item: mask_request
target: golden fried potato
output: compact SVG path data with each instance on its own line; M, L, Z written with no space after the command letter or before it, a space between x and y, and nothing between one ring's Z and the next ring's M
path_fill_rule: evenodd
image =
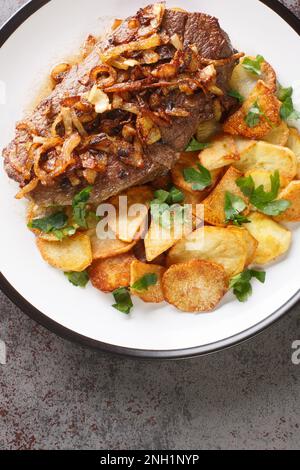
M256 141L248 139L242 138L243 137L234 136L235 145L236 145L238 152L240 155L247 151L248 151L256 145Z
M227 226L225 211L225 202L226 192L229 192L235 195L240 197L244 200L246 204L248 203L247 199L236 184L236 180L243 175L239 171L232 167L230 167L225 174L219 183L215 188L211 194L203 201L204 209L204 219L207 224L223 227Z
M162 290L162 279L163 275L166 270L164 267L152 264L148 264L137 261L133 261L131 264L131 268L130 285L132 286L138 281L148 274L156 274L158 279L156 284L150 287L146 290L139 291L131 287L131 293L136 296L140 298L147 303L160 303L164 301L164 296Z
M178 242L170 251L167 258L167 267L174 264L183 263L195 259L205 260L214 262L223 266L229 278L230 278L243 271L247 262L248 252L244 244L241 244L238 236L232 231L226 228L205 226L200 228Z
M265 141L270 143L274 145L286 146L289 136L289 129L287 125L283 120L280 125L271 130L263 139Z
M203 200L203 196L202 192L197 191L191 192L186 191L182 190L182 191L184 195L184 204L187 205L191 205L192 207L192 213L194 217L200 220L200 221L204 219L204 214L202 202Z
M112 292L117 289L123 287L128 287L130 284L130 271L131 263L136 260L135 255L127 253L115 257L102 260L98 260L94 261L89 269L89 277L94 287L104 292Z
M240 158L234 139L230 136L221 135L214 139L211 144L210 147L202 151L199 155L200 163L206 168L210 171L216 170L227 166L239 160Z
M240 161L234 163L234 167L245 174L251 170L263 170L271 172L272 174L277 170L279 171L281 179L281 183L284 187L286 185L295 178L297 171L297 162L295 154L289 148L274 145L261 141L255 143L255 145L244 151L240 155Z
M287 147L291 149L295 155L297 159L297 178L300 179L300 134L297 129L291 128L289 130L289 135L287 143Z
M66 272L83 272L92 262L92 256L91 243L89 237L84 234L78 234L70 238L66 238L62 241L50 242L41 238L37 238L37 246L43 258L47 263L56 268Z
M246 267L252 264L255 257L255 255L258 245L258 241L251 235L249 231L244 228L234 227L236 226L231 226L226 229L234 232L239 238L241 244L243 244L247 252Z
M228 280L225 271L223 267L215 263L202 260L192 260L186 263L177 264L170 267L164 275L162 283L165 300L183 312L208 312L215 309L225 294L228 288Z
M278 216L273 219L284 222L300 222L300 181L292 181L279 195L279 199L287 200L291 202L291 206L285 212Z
M200 170L197 166L199 163L199 157L198 159L199 152L186 152L181 154L180 158L176 164L173 168L171 172L174 185L183 190L189 192L194 193L196 192L202 195L203 199L206 197L213 188L217 181L220 174L220 170L216 170L211 172L213 182L211 186L207 188L202 191L194 191L191 184L185 181L183 171L188 168L193 168L196 170Z
M187 228L182 225L177 225L174 229L174 226L169 229L162 226L152 221L148 233L147 233L144 241L145 245L146 257L147 261L150 262L157 258L168 250L179 240L183 237L186 233Z
M129 252L135 245L137 241L133 241L132 243L127 243L119 240L113 232L109 232L112 238L102 239L97 236L96 230L90 230L88 233L90 238L92 249L93 260L104 259L113 257L122 254Z
M116 209L116 220L113 216L109 223L110 228L115 232L117 236L121 241L131 243L136 237L140 238L144 226L146 221L151 200L153 199L153 190L148 186L141 186L139 187L134 187L121 194L110 199L108 203L112 204Z
M237 135L251 139L262 139L272 130L272 126L279 126L281 122L280 115L281 102L276 97L267 85L263 81L259 80L253 91L243 104L241 108L231 116L228 118L223 127L224 132L233 135ZM265 113L261 117L258 125L251 127L248 126L245 120L250 110L256 103L257 103L262 113Z
M268 62L263 62L261 66L261 76L257 76L249 71L243 67L242 63L245 58L242 58L240 63L234 68L230 82L231 89L238 91L245 99L251 94L257 83L260 78L268 87L273 93L277 92L276 91L276 74L274 70Z
M291 232L267 216L260 213L254 213L247 217L252 222L244 226L258 242L258 245L253 263L261 265L267 264L275 260L289 250L291 244L292 236Z

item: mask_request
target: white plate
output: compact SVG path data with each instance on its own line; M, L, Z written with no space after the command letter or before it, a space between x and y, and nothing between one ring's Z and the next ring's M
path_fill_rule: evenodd
M24 220L24 204L13 199L18 187L1 170L0 175L0 210L1 230L0 234L1 284L3 290L27 313L46 326L60 334L85 344L116 352L146 357L184 357L211 352L245 339L260 331L278 318L299 299L300 272L299 263L300 229L294 228L294 241L289 255L267 269L267 284L254 283L254 294L247 304L241 304L228 295L220 308L214 313L199 315L184 314L167 305L149 306L135 300L135 309L130 316L123 315L112 308L112 296L102 294L90 287L85 290L73 288L62 274L44 263L36 248L33 236L26 228ZM0 51L0 81L6 85L6 103L0 106L0 148L4 147L13 136L15 122L22 117L23 111L36 93L52 65L76 52L88 33L99 34L113 17L126 17L150 1L141 0L100 2L96 0L53 0L49 2L36 0L19 13L2 29L0 39L2 43L7 39ZM296 32L272 10L257 0L248 0L241 5L240 0L189 0L188 7L190 11L203 11L218 17L223 28L228 32L235 47L250 54L262 53L276 69L282 84L287 85L299 78L299 63L295 58L300 57L300 41ZM180 0L168 3L187 9L187 2ZM294 26L300 30L299 22L294 18ZM269 1L277 9L278 2Z

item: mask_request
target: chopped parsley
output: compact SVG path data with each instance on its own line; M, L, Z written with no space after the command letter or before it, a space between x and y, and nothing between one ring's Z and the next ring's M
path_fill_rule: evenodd
M151 273L145 275L131 286L133 290L140 292L145 291L149 289L149 287L156 285L158 281L158 278L157 274L153 273Z
M187 147L185 151L187 152L191 152L200 151L205 149L209 147L211 145L208 143L202 143L198 142L198 140L194 138L192 138L192 139Z
M247 57L243 60L242 65L244 68L253 74L257 76L260 76L262 72L261 67L262 65L265 61L264 57L260 55L257 55L256 58L253 59L249 57Z
M227 223L232 222L235 226L240 226L245 223L250 223L250 221L241 213L248 207L244 200L240 197L233 194L227 191L225 195L225 208L224 206L226 221Z
M130 313L133 306L132 300L129 292L127 288L119 288L113 292L113 295L116 303L113 305L113 309L114 308L125 314L129 314Z
M280 175L278 170L272 175L270 176L271 184L271 191L266 192L263 185L255 188L255 182L251 176L239 178L236 182L238 186L246 197L248 197L251 204L256 207L259 211L267 215L272 216L277 216L281 214L287 210L291 205L290 201L284 200L277 200L280 188Z
M86 270L82 272L65 272L65 275L68 279L70 283L77 287L82 287L82 288L86 287L86 286L89 281L89 276Z
M246 302L252 294L253 290L252 288L251 281L253 278L257 279L260 283L265 283L266 277L266 272L262 271L252 270L245 270L244 272L232 278L230 282L230 289L233 289L234 294L240 302Z
M197 163L198 171L194 168L187 168L183 170L183 174L184 178L187 183L191 184L193 190L197 191L201 191L210 186L211 186L212 182L212 177L210 171L208 170L203 166L199 163Z

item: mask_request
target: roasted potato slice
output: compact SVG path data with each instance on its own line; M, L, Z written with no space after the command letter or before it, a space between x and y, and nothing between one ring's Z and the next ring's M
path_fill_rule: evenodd
M213 183L210 187L202 191L194 191L191 184L185 181L183 171L188 168L193 168L199 170L197 166L199 163L199 157L198 159L199 152L187 152L181 154L180 158L175 165L172 170L172 177L174 185L185 191L193 193L197 192L203 196L203 200L213 188L217 181L220 174L220 170L215 170L211 172Z
M262 139L271 131L273 126L279 126L281 122L280 115L281 102L276 97L267 85L263 81L259 80L253 91L243 104L241 108L227 119L223 127L224 132L233 135L237 135L251 139ZM259 124L253 127L248 126L245 120L250 110L256 102L263 114L260 119Z
M274 145L261 141L252 146L240 153L240 161L234 163L234 167L244 173L246 173L252 170L264 170L273 173L277 170L279 171L281 179L281 183L284 187L286 185L295 178L297 171L297 160L295 155L289 148Z
M215 188L211 194L203 201L204 211L204 219L207 224L223 227L227 226L225 211L225 202L226 192L229 192L235 195L240 197L247 203L248 203L247 199L236 184L236 180L243 175L239 171L232 167L230 167L225 174L219 183Z
M146 236L144 241L145 245L146 257L147 261L150 262L157 258L168 250L179 240L183 237L186 233L187 228L183 226L184 225L169 228L165 228L153 221Z
M186 263L177 264L170 267L164 275L162 283L165 300L183 312L208 312L215 309L225 294L228 288L228 280L225 271L223 267L215 263L202 260L192 260Z
M136 260L135 255L128 253L111 258L94 261L89 269L89 277L94 287L104 292L112 292L117 289L123 287L128 287L130 284L130 271L131 263Z
M131 243L124 242L118 239L114 233L110 232L111 238L98 238L96 230L92 230L88 232L90 239L92 248L92 252L93 260L105 259L120 255L128 252L136 245L136 240Z
M200 163L206 168L210 171L216 170L227 166L239 160L240 158L234 139L230 136L219 136L213 140L209 148L202 151L199 155Z
M291 149L295 155L297 159L297 178L300 179L300 134L297 129L291 128L289 130L289 135L287 143L287 147Z
M291 244L292 236L291 232L267 216L260 213L254 213L247 217L252 222L244 226L258 242L258 245L253 263L261 265L267 264L275 260L289 250Z
M246 267L252 264L255 257L255 255L258 245L258 241L251 235L249 231L244 228L234 227L236 226L230 226L227 230L233 231L239 238L241 244L243 244L247 252Z
M62 241L50 242L41 238L37 238L37 246L43 258L47 263L56 268L66 272L83 272L92 262L92 256L91 243L89 237L84 234L78 234L72 237L67 238Z
M147 303L160 303L164 301L164 296L162 290L162 279L163 275L166 270L164 267L152 264L148 264L137 261L133 261L131 264L131 270L130 285L132 286L138 281L148 274L153 274L157 275L157 283L146 290L139 291L131 287L131 293L136 296L140 298Z
M241 244L238 236L232 231L226 228L205 226L200 228L178 242L170 251L167 258L167 267L174 264L183 263L195 259L205 260L214 262L223 266L229 278L230 278L243 271L247 262L248 252L244 244Z
M283 120L280 125L271 130L263 139L265 141L270 143L274 145L285 146L287 144L289 136L289 129L287 125Z
M285 222L300 222L300 181L292 181L280 194L278 199L287 200L291 202L291 206L283 213L280 216L274 217L275 220Z
M113 217L109 222L110 227L121 241L131 243L136 237L140 238L142 232L146 221L151 200L153 199L153 192L151 188L147 186L141 186L139 187L134 187L121 194L110 199L108 202L116 208L116 219Z
M201 221L205 220L204 219L204 212L202 203L203 199L203 195L198 191L190 192L182 190L184 194L184 204L186 205L190 205L192 206L192 210L193 216Z
M245 99L251 94L257 83L260 78L268 86L272 93L276 93L276 74L274 70L268 62L263 62L261 66L261 75L259 76L252 73L244 68L242 64L245 59L246 58L242 58L240 63L234 68L230 82L231 89L238 91Z

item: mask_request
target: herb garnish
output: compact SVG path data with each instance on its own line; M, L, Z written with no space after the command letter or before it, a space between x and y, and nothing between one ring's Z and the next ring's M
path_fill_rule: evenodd
M149 287L156 285L158 281L158 277L157 274L153 273L152 273L144 275L141 279L138 280L131 286L133 290L140 292L148 290Z
M196 191L201 191L210 186L211 186L212 182L212 177L210 171L208 170L203 166L199 163L197 163L198 171L194 168L187 168L183 170L183 175L186 182L192 185L192 189Z
M284 88L280 86L279 89L278 94L278 98L282 103L282 104L280 112L281 118L286 121L289 120L299 120L300 118L300 114L299 112L295 110L293 101L292 97L293 93L293 89L292 87Z
M209 143L202 143L198 142L198 140L194 138L192 138L192 139L187 147L185 151L188 152L193 152L203 150L211 146L210 145Z
M251 284L251 279L255 278L262 283L265 283L266 277L266 272L262 271L252 270L245 270L244 272L232 278L230 282L230 289L233 289L233 292L237 298L241 302L246 302L253 292Z
M70 283L77 287L82 287L82 288L86 287L86 286L89 281L89 276L86 270L82 272L65 272L65 275L68 279Z
M178 204L184 201L184 194L180 190L175 187L173 187L169 192L164 190L159 190L155 192L155 198L150 204L151 210L151 214L154 222L166 228L170 228L174 222L180 223L184 223L185 217L185 207Z
M242 198L227 191L225 195L225 207L224 205L225 212L226 222L233 222L234 225L240 226L245 223L251 223L245 216L241 214L248 206Z
M119 288L113 292L113 295L116 303L112 307L116 309L123 313L128 314L130 313L132 308L133 308L133 304L131 298L131 297L127 288Z
M243 60L242 65L244 68L252 73L257 76L260 76L262 72L261 69L262 64L266 61L265 60L263 56L259 55L257 55L255 59L251 59L250 57L247 57Z
M258 103L258 101L256 101L251 107L248 112L248 113L244 119L247 125L251 128L256 127L260 122L262 116L273 129L275 126L268 117L261 109Z
M93 189L93 186L88 186L80 192L74 197L72 206L73 208L73 217L75 222L79 227L87 229L88 227L87 218L89 213L87 210L87 205L90 198L91 193Z
M63 211L59 211L49 216L32 220L27 226L31 229L38 230L42 232L47 234L51 234L55 235L58 240L62 241L66 237L74 235L76 232L76 228L68 225L68 216Z
M281 214L287 210L291 205L290 201L284 200L277 200L280 188L280 175L278 170L272 175L270 176L271 184L271 192L266 192L263 185L262 185L255 189L255 182L251 176L239 178L236 183L243 193L243 194L249 198L250 203L254 206L261 212L267 215L272 216L277 216Z
M228 95L236 99L241 103L242 103L246 100L245 99L237 90L233 90L233 89L228 91Z

